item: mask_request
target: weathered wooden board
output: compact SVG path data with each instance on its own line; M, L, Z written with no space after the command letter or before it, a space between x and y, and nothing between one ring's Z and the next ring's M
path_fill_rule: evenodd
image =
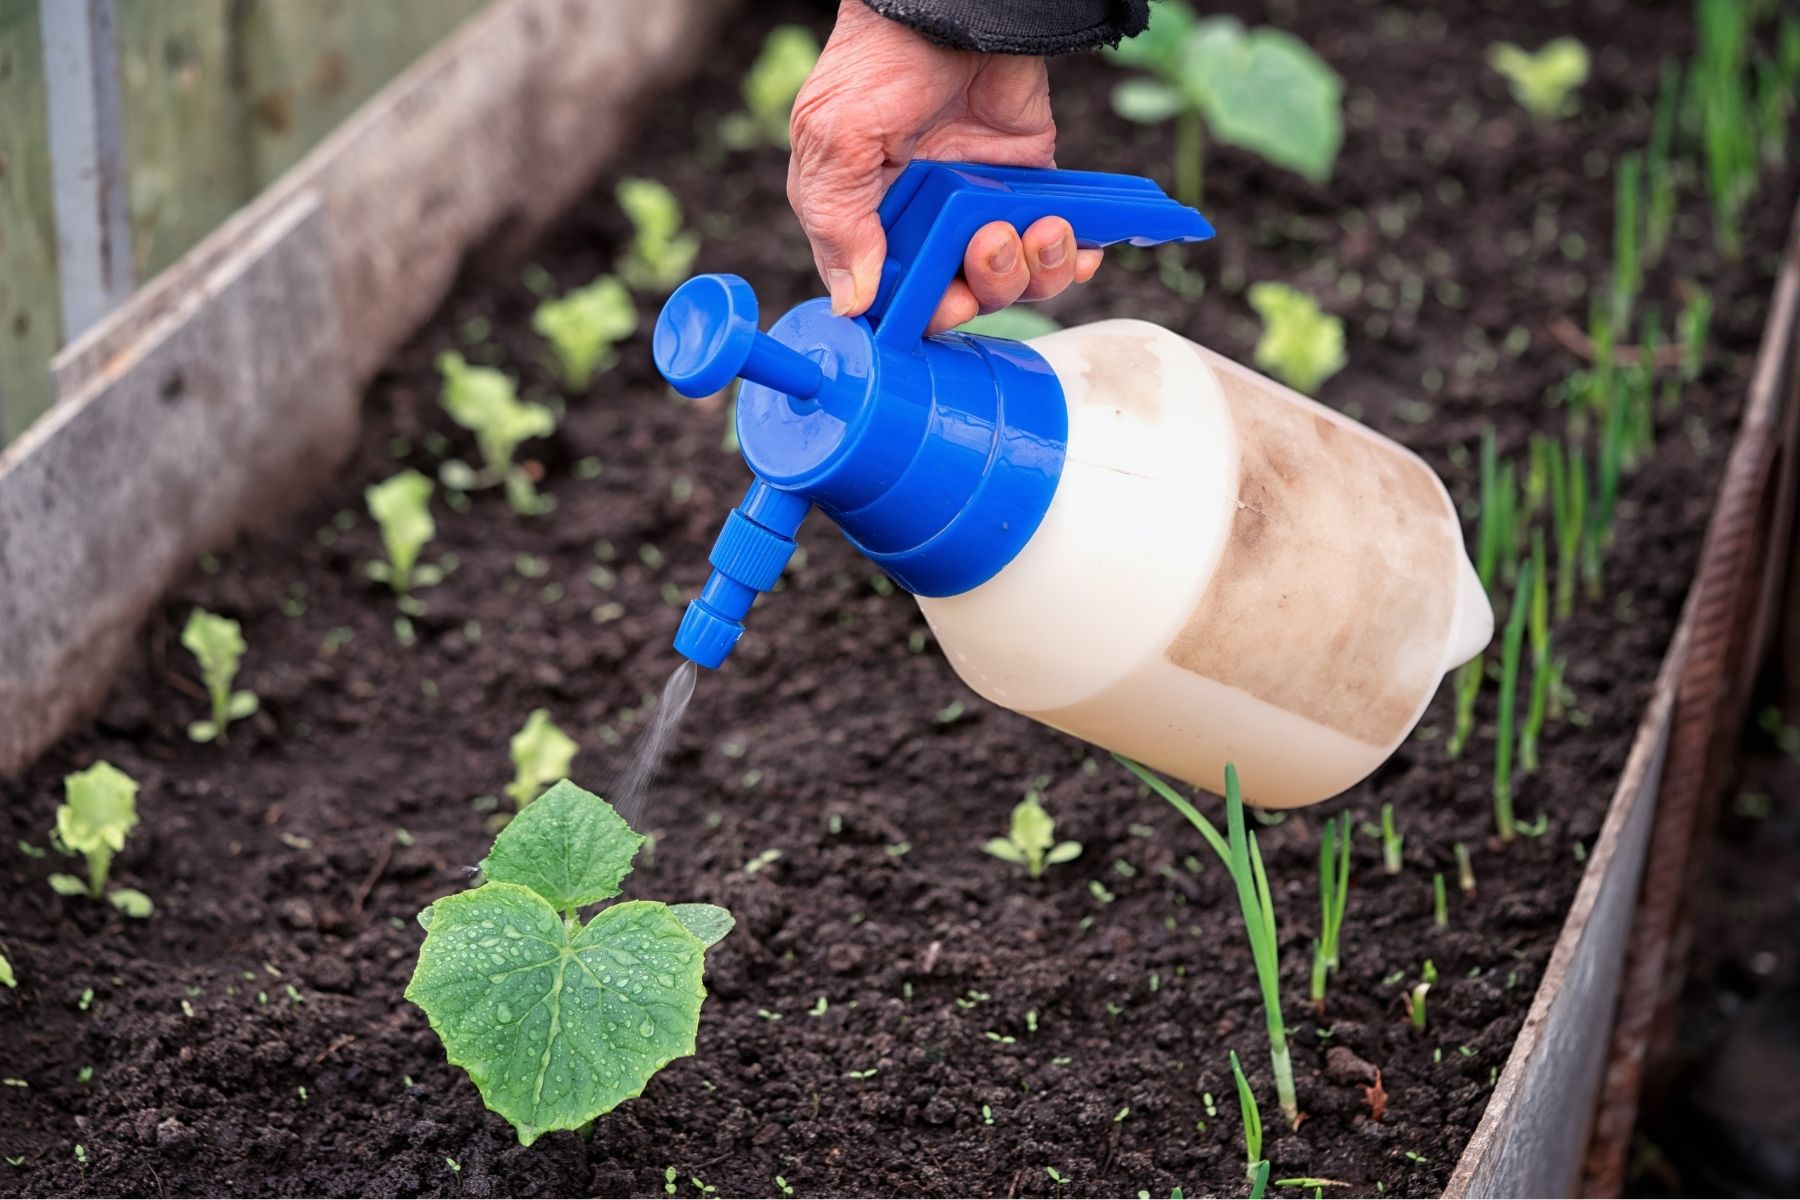
M61 333L55 282L56 244L42 57L42 33L37 0L0 0L0 447L17 434L47 405L50 390L49 361L60 343Z
M17 763L101 698L146 611L173 573L190 563L198 548L227 538L248 514L280 511L336 465L357 429L357 394L340 351L324 214L315 194L294 195L201 277L106 371L41 422L8 454L0 490L0 760Z
M585 188L630 128L636 104L696 60L727 0L664 0L652 8L568 0L496 0L366 104L288 173L52 362L58 408L0 456L0 774L14 772L100 700L130 648L131 633L173 575L196 555L228 538L252 514L273 516L304 497L354 443L357 390L442 300L467 252L498 237L526 237Z

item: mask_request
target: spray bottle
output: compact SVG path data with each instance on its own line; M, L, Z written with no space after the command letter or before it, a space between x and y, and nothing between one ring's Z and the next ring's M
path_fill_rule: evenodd
M1237 764L1249 802L1272 809L1318 802L1352 786L1382 763L1412 730L1445 673L1480 652L1492 637L1493 612L1465 551L1458 517L1442 482L1411 452L1339 414L1176 334L1140 320L1106 320L1020 342L954 332L925 337L928 321L977 229L999 219L1021 231L1045 215L1068 219L1080 247L1205 241L1213 229L1147 178L916 161L896 179L880 209L889 249L876 302L862 318L834 317L824 298L797 305L762 334L753 290L737 276L696 276L668 299L653 335L656 365L682 395L710 396L738 377L737 440L755 478L714 544L708 583L686 611L674 644L693 663L716 669L738 641L753 600L777 583L807 512L822 509L859 550L914 596L955 671L984 698L1216 793L1227 761Z

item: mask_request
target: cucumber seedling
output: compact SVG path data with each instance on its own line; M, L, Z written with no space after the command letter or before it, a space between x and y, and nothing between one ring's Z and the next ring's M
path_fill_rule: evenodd
M1352 828L1350 815L1346 812L1337 818L1327 818L1321 833L1318 867L1321 920L1321 936L1314 940L1309 996L1318 1012L1324 1011L1328 973L1336 973L1340 963L1341 933L1346 910L1349 879L1349 857Z
M1247 29L1235 18L1221 15L1199 19L1185 0L1163 0L1149 29L1109 53L1114 62L1146 73L1119 83L1110 97L1116 114L1129 121L1154 127L1175 121L1175 195L1186 205L1198 207L1201 201L1204 140L1208 131L1220 142L1248 149L1275 165L1321 184L1329 180L1343 137L1341 78L1301 40L1272 26ZM1282 103L1270 104L1269 96L1281 96Z
M1291 1126L1297 1128L1300 1119L1279 992L1279 938L1271 894L1255 834L1246 831L1244 806L1236 765L1225 764L1225 797L1228 829L1224 836L1193 804L1153 772L1115 752L1115 758L1188 820L1224 863L1233 880L1252 953L1263 1004L1279 1107Z
M1069 862L1081 855L1082 844L1072 841L1056 842L1054 838L1054 820L1042 806L1035 788L1012 810L1007 837L990 839L982 846L985 853L1010 863L1026 865L1030 879L1038 879L1046 866Z
M61 895L105 899L128 916L146 919L153 910L153 903L145 893L133 888L106 889L112 860L124 847L127 838L138 823L135 800L139 785L131 777L103 760L88 768L65 777L65 801L57 808L50 836L53 845L66 854L84 856L88 870L87 880L59 872L48 877L51 888Z
M563 387L572 393L585 391L596 373L611 369L618 359L614 347L636 331L639 318L629 290L614 276L602 276L558 299L542 301L532 316L533 328L550 343Z
M248 690L233 690L231 686L246 648L239 622L196 608L191 611L181 635L181 644L193 654L200 665L211 706L211 719L193 721L188 727L188 736L195 742L226 741L229 723L249 717L257 711L259 702L255 693Z
M418 916L427 933L405 997L424 1010L451 1063L465 1070L490 1109L509 1121L526 1147L548 1131L581 1129L623 1101L638 1096L653 1074L675 1059L693 1053L703 999L704 952L729 932L734 920L726 909L706 904L675 904L635 900L612 904L584 922L579 910L616 896L643 839L604 801L565 779L516 816L499 835L481 867L487 883L437 900Z
M509 752L515 769L514 778L504 789L517 808L522 810L539 796L547 786L568 775L574 758L579 751L579 744L553 723L548 709L539 708L532 711L519 731L510 739Z
M689 277L700 246L699 236L682 230L683 215L678 199L664 184L651 179L631 178L621 180L614 195L635 230L626 255L617 265L617 273L634 291L663 295Z

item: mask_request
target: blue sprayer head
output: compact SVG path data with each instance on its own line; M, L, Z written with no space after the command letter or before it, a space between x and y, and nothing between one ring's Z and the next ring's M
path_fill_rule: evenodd
M760 333L757 300L747 281L732 275L705 275L687 281L667 300L656 325L652 352L661 374L684 396L705 397L742 378L736 414L739 445L756 479L727 520L710 556L711 576L682 618L675 649L702 667L717 668L735 646L755 597L775 585L795 548L796 531L815 504L833 518L852 543L906 590L925 596L953 596L984 583L1010 562L1037 529L1060 478L1068 423L1060 384L1044 360L1021 342L959 333L924 336L930 317L959 269L970 239L984 224L1003 219L1020 231L1044 216L1068 219L1081 247L1205 240L1214 231L1199 213L1172 200L1149 179L1101 173L914 161L895 181L878 210L889 244L877 298L862 318L834 317L825 298L801 303Z

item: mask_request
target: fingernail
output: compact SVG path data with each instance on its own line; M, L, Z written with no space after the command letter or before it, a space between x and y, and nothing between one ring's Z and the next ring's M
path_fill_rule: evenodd
M1066 258L1066 244L1064 239L1059 238L1051 243L1041 248L1038 255L1040 265L1049 268L1058 267Z
M1010 272L1017 263L1017 252L1015 244L1010 240L989 257L989 266L996 274L1005 274Z
M854 277L850 271L842 269L831 269L826 272L826 281L830 295L832 314L842 316L849 314L855 303L856 297L856 285Z

